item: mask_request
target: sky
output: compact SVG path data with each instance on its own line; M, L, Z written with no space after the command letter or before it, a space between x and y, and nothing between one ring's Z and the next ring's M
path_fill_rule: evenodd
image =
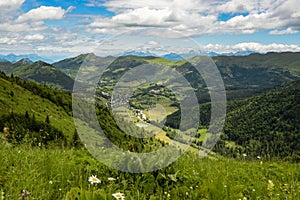
M49 0L0 0L0 54L27 54L32 53L56 60L84 53L97 52L97 54L116 55L125 51L147 51L157 53L186 53L190 51L202 52L231 53L242 51L253 51L261 53L291 51L300 52L300 12L298 0L173 0Z

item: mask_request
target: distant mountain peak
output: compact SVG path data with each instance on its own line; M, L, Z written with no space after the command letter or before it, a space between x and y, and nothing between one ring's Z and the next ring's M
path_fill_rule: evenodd
M26 65L31 64L34 62L32 61L28 58L24 58L15 63L15 65Z
M36 65L40 67L43 66L49 66L54 67L52 65L43 61L40 60L35 62L34 61L33 65Z
M0 55L0 59L4 59L10 62L15 63L22 59L27 58L34 62L40 60L41 60L48 63L52 63L52 60L44 58L36 54L31 54L17 55L13 53L11 53L7 55Z
M149 51L134 51L129 50L127 51L126 51L123 53L117 56L137 56L142 57L151 56L158 57L156 54L152 53Z

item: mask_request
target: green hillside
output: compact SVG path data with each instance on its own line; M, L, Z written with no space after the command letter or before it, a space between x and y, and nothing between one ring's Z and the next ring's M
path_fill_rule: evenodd
M222 139L217 146L215 150L225 156L234 157L238 157L245 153L251 158L255 158L258 156L266 158L289 158L296 160L300 160L300 120L300 81L295 81L275 88L263 94L242 100L229 101L227 105L227 112L224 130L224 135L222 135ZM210 103L200 104L200 124L208 127L210 119ZM174 128L178 128L180 121L180 109L167 117L166 121L166 125Z
M95 55L93 54L82 54L78 56L77 57L65 59L54 63L52 65L61 70L74 79L76 78L76 75L80 67L84 62L87 57L89 57L90 60L92 56L95 57Z
M73 86L74 82L72 78L71 78L61 71L53 66L47 63L40 61L33 63L28 60L24 59L14 64L4 63L0 63L0 71L2 71L6 73L7 74L14 74L14 75L22 78L28 80L32 80L42 84L45 84L52 87L69 91L72 91Z
M228 106L230 110L227 115L225 129L224 127L225 138L230 141L234 141L239 146L243 147L241 151L254 157L256 156L273 157L285 157L292 156L296 159L300 159L300 81L297 81L277 88L261 95L237 102L232 103ZM230 152L222 152L226 154Z
M25 115L26 112L31 118L34 114L36 121L45 122L48 115L50 120L50 124L54 127L63 132L67 137L71 138L73 134L75 129L72 116L71 115L71 107L67 104L70 104L70 94L65 93L53 90L45 86L39 85L35 83L28 81L23 81L22 79L16 78L7 77L4 73L0 73L0 116L9 115L12 113Z
M73 138L75 129L74 120L72 116L72 103L71 94L58 91L43 85L39 85L30 81L25 81L16 77L7 77L4 73L0 73L0 133L6 127L15 127L16 132L22 132L23 137L28 132L36 131L39 132L40 127L35 127L32 122L36 121L40 123L45 122L51 125L64 134L70 143ZM104 106L98 105L96 108L99 122L104 132L111 141L116 144L125 149L133 151L148 151L154 148L162 147L163 144L152 137L141 139L125 134L117 125L113 118L112 113ZM143 134L145 131L128 122L124 122L126 129L135 135ZM90 113L83 108L81 111L88 123ZM99 141L99 145L105 145L105 141ZM92 125L89 125L89 131L93 131ZM26 121L27 123L16 123L19 121ZM49 131L48 137L52 137Z

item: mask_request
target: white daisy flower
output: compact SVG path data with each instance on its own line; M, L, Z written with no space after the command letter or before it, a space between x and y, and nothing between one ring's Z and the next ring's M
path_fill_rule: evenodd
M101 179L100 181L96 176L92 175L91 178L90 176L88 181L92 184L97 183L95 184L100 183L101 183Z
M115 181L116 179L112 177L110 177L109 176L108 181Z
M119 199L124 200L125 198L124 194L119 192L117 193L112 194L113 197L118 200Z

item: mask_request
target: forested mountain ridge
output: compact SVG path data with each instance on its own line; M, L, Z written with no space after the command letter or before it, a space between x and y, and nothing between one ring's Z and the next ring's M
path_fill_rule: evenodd
M33 62L28 59L23 59L19 61L13 64L14 63L4 62L0 63L0 71L2 71L9 75L12 74L27 80L32 80L42 84L45 84L52 87L59 89L70 91L72 91L74 80L64 73L52 65L44 62L42 61L37 61L33 63Z
M227 150L223 148L220 152L224 154L230 154L245 153L253 157L259 156L264 157L285 157L292 156L298 159L300 158L300 81L296 81L291 83L283 85L261 95L247 99L228 103L229 112L227 113L223 139L228 141L232 141L241 148L232 147L227 146Z
M222 56L212 57L212 59L216 64L224 81L228 99L240 99L259 94L275 86L299 79L300 75L300 58L299 53L288 53L252 54L248 56ZM201 76L190 63L189 60L176 62L161 58L150 56L146 57L130 56L122 56L115 59L108 68L103 75L103 80L110 83L109 87L116 83L123 74L130 69L140 65L149 63L162 65L173 68L180 72L191 84L197 91L199 99L200 97L199 103L207 102L209 99L206 86ZM83 54L76 57L66 59L52 64L72 77L75 78L79 68L84 63L85 59L95 62L100 58L94 54ZM103 85L105 92L110 92L105 85Z

